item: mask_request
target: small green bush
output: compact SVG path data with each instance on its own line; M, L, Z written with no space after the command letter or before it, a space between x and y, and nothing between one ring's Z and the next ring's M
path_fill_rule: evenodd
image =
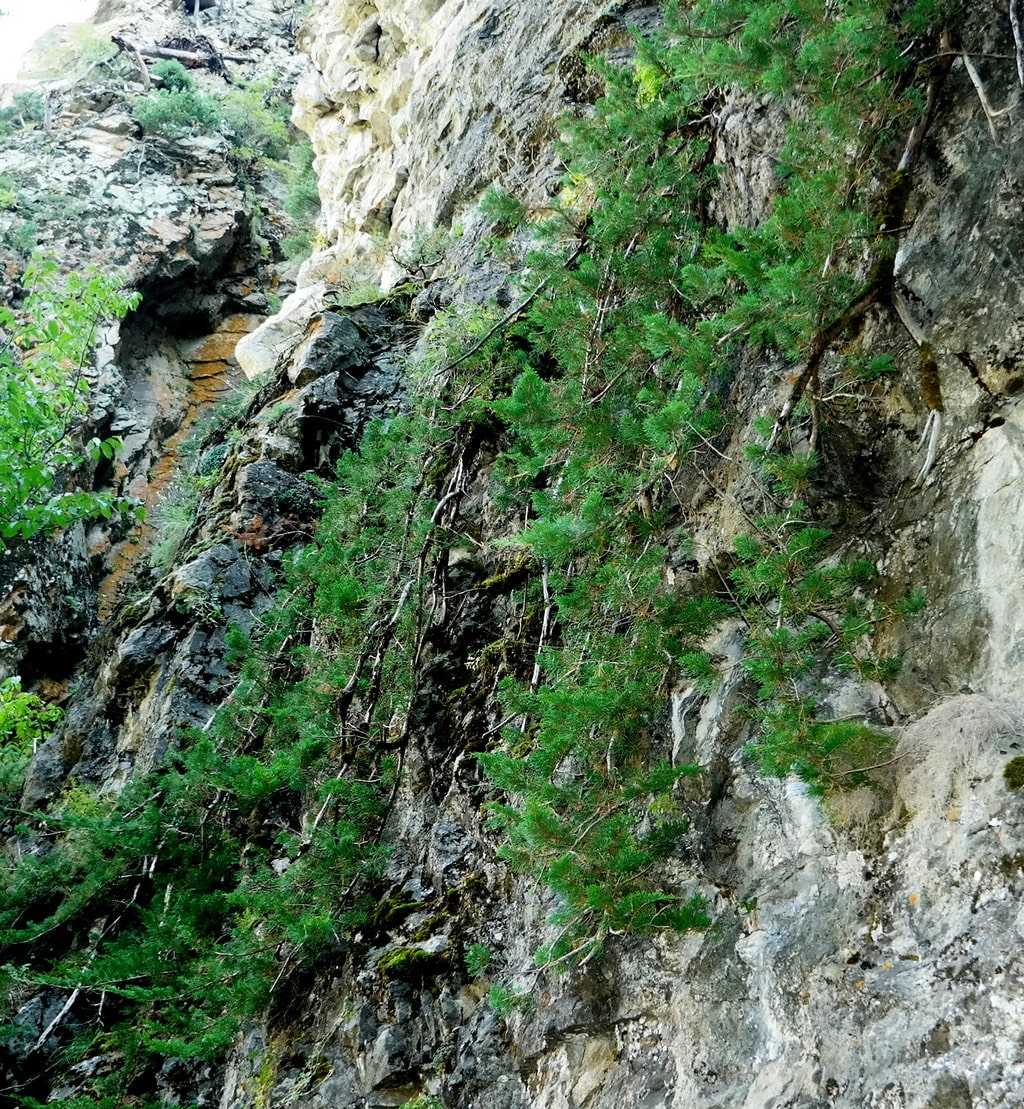
M525 221L529 210L520 200L504 190L492 186L484 196L480 204L480 212L494 223L496 231L499 235L508 235Z
M311 144L306 140L293 147L289 158L290 166L290 175L284 207L287 214L298 223L308 227L312 225L320 211L320 201L317 178L313 168L313 160L314 156Z
M16 92L13 98L13 109L23 123L38 122L44 118L45 108L43 97L39 92L32 91Z
M22 691L20 677L11 677L0 683L0 744L7 746L25 746L43 738L60 722L63 714L59 707L47 703L37 696Z
M280 245L285 257L290 261L300 262L304 260L312 254L312 238L308 232L300 232L282 240Z
M465 963L468 975L473 978L480 977L492 961L492 953L487 946L479 943L472 943L466 951L465 956Z
M445 1109L443 1101L434 1095L421 1094L402 1104L401 1109Z
M135 102L132 108L133 115L145 133L161 135L170 138L180 138L190 134L208 134L217 130L222 118L221 110L216 100L188 88L161 89L152 94Z
M308 258L315 249L312 231L320 211L320 201L317 177L313 168L314 155L311 145L306 139L291 148L288 164L281 167L286 177L287 188L284 206L286 214L297 224L297 232L281 240L281 249L288 260L298 262Z
M116 275L93 271L61 277L55 262L36 257L22 279L26 294L22 311L16 314L9 306L0 305L0 329L9 339L0 349L0 456L0 551L13 539L27 539L41 533L48 534L81 519L110 516L130 508L129 502L105 493L85 493L67 487L61 478L89 462L113 458L121 443L114 437L81 445L76 430L89 408L89 389L83 373L90 360L97 328L105 321L120 318L139 302L136 294L123 292L123 280Z
M7 210L17 207L19 200L19 194L18 183L12 178L6 175L0 175L0 211Z
M274 160L282 159L287 154L289 142L288 129L288 104L268 92L260 83L251 87L235 89L228 94L221 103L224 130L230 135L235 147L233 153L248 163L264 158Z
M533 1012L536 1008L536 999L528 992L493 984L490 989L488 996L488 1001L492 1008L501 1016L506 1018L514 1012L518 1012L527 1015Z
M63 717L63 712L58 706L47 703L37 696L22 691L20 677L11 677L0 683L0 799L9 799L20 789L35 742L43 739L54 730Z
M289 186L285 203L285 211L298 222L310 225L318 214L320 209L318 185L316 178L312 173L295 179Z
M23 258L27 260L31 257L38 244L38 225L32 220L28 220L21 223L12 230L8 240L10 247Z
M154 525L157 537L149 555L150 564L153 568L165 573L172 569L186 537L196 520L197 508L197 488L194 475L182 475L166 496L154 514Z
M162 81L163 88L169 91L192 91L195 87L194 80L181 62L175 59L164 59L157 62L152 68L151 72L152 76Z
M1008 788L1012 790L1019 790L1024 788L1024 756L1018 756L1009 761L1004 768L1003 776Z
M37 92L28 91L15 93L11 107L0 109L0 136L11 135L16 129L27 129L42 120L45 114L45 106L42 96Z

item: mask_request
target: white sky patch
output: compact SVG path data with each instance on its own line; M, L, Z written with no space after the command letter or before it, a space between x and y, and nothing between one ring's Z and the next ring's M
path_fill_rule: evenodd
M57 24L79 22L86 20L92 15L97 5L97 0L0 0L0 61L0 83L13 81L16 77L23 57L35 41L47 30Z

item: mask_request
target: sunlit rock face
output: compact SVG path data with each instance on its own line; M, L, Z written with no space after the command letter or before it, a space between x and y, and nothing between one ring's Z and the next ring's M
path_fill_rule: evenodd
M352 266L383 270L385 282L395 279L437 228L457 235L469 208L493 181L515 188L528 200L540 202L557 186L557 159L552 147L562 114L579 96L580 51L590 47L596 33L620 21L601 14L607 6L590 0L523 1L437 0L336 2L318 5L300 36L315 68L297 87L295 121L311 134L317 151L324 203L323 226L331 247L309 265L311 275Z
M271 323L272 333L242 344L240 358L252 377L268 369L334 291L380 285L387 289L408 278L439 281L433 299L488 299L501 282L473 265L477 245L488 226L474 208L489 185L504 186L534 208L542 209L559 187L561 166L555 146L564 114L585 109L601 87L586 71L584 54L628 49L630 27L649 25L656 17L656 5L607 6L591 0L559 0L555 3L470 0L371 3L360 1L317 4L298 36L313 65L296 84L294 120L313 140L322 201L321 246L299 271L299 290ZM457 294L448 289L454 264L460 286Z

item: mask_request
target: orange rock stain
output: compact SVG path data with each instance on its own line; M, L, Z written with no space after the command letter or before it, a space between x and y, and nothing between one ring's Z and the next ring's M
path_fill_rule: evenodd
M152 514L171 483L178 466L180 449L198 421L207 414L238 385L243 375L234 357L234 348L240 338L254 329L261 319L248 315L237 315L226 318L217 331L202 339L182 346L182 360L187 369L190 386L185 414L179 428L165 441L160 457L145 474L138 475L129 485L129 493L146 507L148 518L135 528L129 537L115 546L109 557L110 570L99 587L98 610L100 620L106 620L112 613L124 587L134 578L136 568L152 547L156 537Z

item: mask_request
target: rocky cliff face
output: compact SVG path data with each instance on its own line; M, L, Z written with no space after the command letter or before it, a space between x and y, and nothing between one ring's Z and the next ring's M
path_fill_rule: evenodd
M95 434L119 436L125 443L116 474L97 477L154 509L167 493L177 450L194 421L232 386L234 344L266 315L273 290L290 291L294 268L275 266L257 221L259 197L268 213L280 209L280 183L270 176L246 180L226 136L143 134L130 109L147 92L139 75L110 41L112 35L143 49L216 47L172 8L153 12L146 4L103 5L89 40L108 60L97 67L69 54L69 76L22 83L21 94L47 98L50 121L5 137L1 166L10 197L2 213L5 301L20 303L19 276L32 249L57 259L67 271L99 266L122 275L142 296L140 307L101 338L93 371L90 424ZM40 656L59 644L77 658L94 627L92 588L105 576L103 614L109 616L119 581L109 571L131 563L133 578L146 563L136 535L127 547L122 536L97 531L68 535L54 568L40 551L17 570L7 561L14 581L5 600L3 669L38 680L52 675L43 658L25 660L26 652ZM236 75L249 79L262 67L287 80L303 66L291 51L290 18L268 6L252 8L228 43L235 51L249 49L248 63L235 64ZM253 36L262 25L264 36L258 50L253 47ZM223 78L210 77L210 88L228 88ZM67 678L70 659L55 667Z
M324 226L332 248L309 269L332 264L337 270L365 256L368 264L384 265L385 281L405 272L401 255L418 250L420 241L469 217L484 188L496 181L521 184L540 202L558 188L558 167L552 144L563 108L581 94L584 51L627 41L625 23L585 2L565 5L556 12L524 4L428 3L410 5L326 5L312 13L301 37L314 66L296 90L296 120L315 140L325 186ZM387 235L393 256L381 250L380 233Z
M332 293L380 282L387 289L408 276L427 280L435 307L457 296L484 299L500 288L501 276L473 264L478 242L489 230L476 205L488 186L499 184L516 189L527 202L542 208L560 188L560 164L555 146L563 111L597 96L600 85L587 71L587 55L629 53L629 28L650 26L656 18L656 7L631 5L626 16L590 3L573 4L553 14L543 5L428 2L420 6L339 4L316 6L299 37L314 64L296 86L294 121L310 135L316 149L323 207L321 223L326 243L303 267L299 290L266 334L276 337L273 351L264 350L266 335L241 345L241 364L252 376L267 370L281 341Z
M1022 436L1021 144L1013 30L1004 12L983 4L962 29L981 74L956 61L931 123L894 264L903 310L933 349L941 371L944 421L936 465L919 479L925 406L908 330L895 311L868 319L863 347L895 354L900 372L841 411L821 441L824 513L846 547L877 561L884 598L924 590L923 614L879 627L876 641L904 665L883 683L834 678L826 701L833 717L866 717L896 741L867 786L820 800L798 778L763 778L745 755L751 694L739 622L723 627L713 647L725 676L715 690L677 675L650 709L656 741L675 765L695 761L704 773L679 791L690 825L684 851L664 862L676 889L691 890L694 872L713 919L706 931L610 936L601 954L559 976L537 970L532 954L551 937L552 895L506 869L481 804L495 797L474 760L506 722L494 698L493 644L504 644L499 667L530 669L543 626L517 591L527 571L507 554L508 508L494 503L500 431L481 419L447 459L425 461L439 520L459 536L438 553L424 542L408 716L387 723L402 760L385 829L392 851L377 888L379 912L305 961L281 956L273 1006L212 1063L173 1057L142 1062L114 1101L221 1106L619 1107L904 1106L914 1109L992 1109L1024 1102L1024 806L1012 762L1022 754ZM601 86L581 63L585 53L627 54L630 26L655 26L657 6L338 0L314 4L298 38L313 66L297 83L295 120L312 136L321 186L323 247L300 269L297 292L241 345L238 361L260 387L200 450L199 511L174 560L117 609L71 617L55 601L66 585L57 575L13 589L9 657L33 678L75 678L65 724L36 754L19 808L54 807L70 782L106 798L165 762L186 728L205 730L237 678L226 657L230 626L252 628L271 608L286 549L304 544L316 526L319 484L375 417L393 417L438 366L422 359L424 327L452 303L512 300L516 253L476 260L492 225L476 205L494 182L542 209L560 189L556 139L563 110L585 111ZM96 416L126 439L125 481L140 495L190 401L180 379L154 375L155 364L223 367L221 339L244 331L267 302L254 283L250 204L215 143L195 142L168 164L135 139L123 112L68 120L61 152L46 150L51 171L69 179L83 157L96 227L79 246L84 259L99 235L145 293L142 306L101 353ZM95 1001L65 987L14 984L13 1033L1 1052L10 1101L92 1097L88 1083L117 1070ZM729 388L743 416L683 497L691 544L675 573L712 573L749 511L752 480L740 460L754 417L776 414L790 387L774 360L748 355ZM720 224L763 222L779 185L771 158L783 123L773 100L725 93L709 109L711 158L721 169L708 210ZM84 567L103 540L76 534L63 540ZM486 993L497 978L530 1002L496 1007ZM374 637L397 623L409 585L370 629ZM72 665L52 671L54 643L76 641ZM12 175L31 178L29 144L12 155ZM13 854L40 849L8 820ZM976 86L1009 114L988 120ZM360 304L375 281L397 295ZM295 825L315 831L323 811L299 814ZM474 944L491 952L491 965L471 965ZM110 2L109 18L144 20ZM267 831L253 827L252 852L262 851ZM301 863L280 847L279 872ZM87 1040L85 1058L59 1052ZM366 503L391 490L387 473Z

